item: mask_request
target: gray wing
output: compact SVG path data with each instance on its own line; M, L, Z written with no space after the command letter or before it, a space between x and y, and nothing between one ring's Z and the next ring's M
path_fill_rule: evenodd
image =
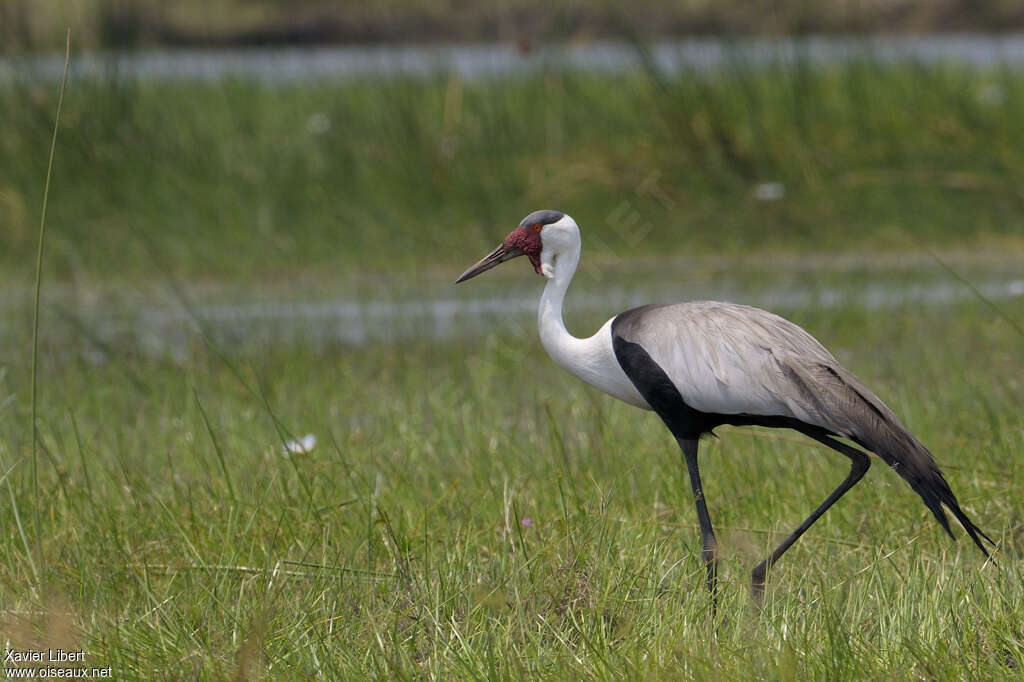
M798 326L774 314L753 307L717 302L699 301L679 304L647 306L623 313L616 320L615 333L625 340L641 345L675 385L684 401L691 407L706 413L784 416L826 427L820 405L813 401L795 380L794 371L822 366L839 368L838 362L820 343Z
M949 526L941 505L948 506L983 552L979 535L988 539L963 513L930 452L906 428L887 406L848 371L812 336L794 323L760 309L735 304L703 301L649 306L625 312L616 318L615 335L642 346L675 385L684 401L693 409L715 414L790 417L851 440L873 452L895 469L919 495L948 532Z
M792 322L761 309L730 303L702 301L678 304L647 306L623 313L616 321L615 333L628 341L640 344L668 376L688 406L706 413L789 417L865 443L879 446L882 433L907 431L887 406L841 365L816 339Z

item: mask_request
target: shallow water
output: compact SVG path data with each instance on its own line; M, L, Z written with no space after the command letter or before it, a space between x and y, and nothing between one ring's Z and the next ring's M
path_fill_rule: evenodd
M257 299L232 294L184 293L184 298L164 295L157 301L143 297L82 296L72 291L52 292L45 299L42 332L45 345L62 353L80 354L91 362L104 363L110 353L127 351L149 357L183 360L209 340L230 352L253 352L270 347L298 345L320 348L352 346L409 339L454 340L496 331L525 338L535 334L535 317L541 282L530 279L513 284L482 278L456 288L448 282L425 283L419 296L354 298L339 289L296 301L294 292L262 292ZM637 280L636 276L581 274L567 297L566 315L571 331L587 335L606 318L631 307L657 301L716 299L749 304L782 313L855 307L870 310L896 310L905 306L949 307L978 297L970 288L944 271L930 268L842 274L810 271L798 274L746 276L736 273L721 272L665 281ZM1024 297L1024 268L1008 267L964 272L983 297L995 303ZM30 319L27 297L0 299L6 319ZM16 357L17 325L0 330L0 349L7 358Z
M545 70L579 69L610 74L640 68L642 58L636 47L622 43L599 41L586 43L543 47L525 52L507 44L411 46L403 45L381 46L152 50L76 55L71 66L72 77L104 77L128 79L178 79L211 80L238 77L287 82L313 79L376 76L426 76L438 73L457 74L466 78L505 76ZM829 64L868 59L881 62L930 63L948 61L978 66L1024 66L1024 34L989 35L951 34L944 35L869 37L820 37L734 40L699 38L652 43L646 50L652 63L668 75L690 70L706 71L718 68L804 61L816 64ZM0 59L0 78L58 78L63 68L63 56Z
M132 326L141 346L149 353L179 352L188 328L201 328L219 343L257 342L261 345L300 342L321 346L339 343L357 345L383 340L418 337L449 339L504 327L530 330L534 324L538 295L517 291L510 295L449 297L406 301L350 301L223 303L199 306L190 314L182 310L151 308L140 310ZM944 306L975 297L971 291L959 282L877 283L852 288L828 287L813 289L790 285L771 286L754 290L737 283L732 286L689 285L684 286L664 284L630 289L614 286L603 292L573 291L567 300L567 316L609 317L619 311L654 301L717 299L728 300L784 312L810 308L834 308L854 306L875 310L911 305ZM995 301L1024 296L1024 279L997 279L974 284L986 298Z

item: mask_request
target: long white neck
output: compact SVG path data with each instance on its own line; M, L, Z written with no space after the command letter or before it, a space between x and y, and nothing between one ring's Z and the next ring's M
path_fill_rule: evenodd
M578 266L580 257L580 247L578 243L575 247L556 257L553 262L554 276L549 279L541 297L538 315L538 324L542 344L547 352L558 365L571 372L578 375L573 366L579 352L581 340L573 336L567 331L563 318L563 306L566 293Z
M592 336L581 340L569 334L562 317L562 305L565 301L565 294L580 263L581 242L578 231L577 236L562 240L557 256L551 257L546 251L541 254L542 269L552 274L541 298L541 305L537 315L537 321L541 331L541 342L558 367L612 396L630 403L639 408L650 409L616 359L611 340L611 326L614 316Z
M629 404L646 409L650 408L623 371L614 354L611 332L612 319L607 321L593 336L582 339L572 336L566 329L562 314L565 295L578 266L580 255L580 245L578 239L574 245L553 260L554 276L548 281L541 298L538 316L539 329L542 344L556 364L585 382Z

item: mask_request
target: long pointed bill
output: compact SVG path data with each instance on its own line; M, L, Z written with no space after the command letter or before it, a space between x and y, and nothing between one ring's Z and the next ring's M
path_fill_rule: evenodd
M457 284L476 276L508 260L525 254L517 247L509 247L502 243L488 255L472 266L459 276L455 282Z

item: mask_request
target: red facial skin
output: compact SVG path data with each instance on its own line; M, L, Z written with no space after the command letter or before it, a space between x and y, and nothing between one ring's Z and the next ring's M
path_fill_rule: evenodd
M542 243L540 233L542 225L521 226L509 234L503 244L508 248L516 248L523 252L530 260L536 272L541 275L541 265L540 256L542 249Z

